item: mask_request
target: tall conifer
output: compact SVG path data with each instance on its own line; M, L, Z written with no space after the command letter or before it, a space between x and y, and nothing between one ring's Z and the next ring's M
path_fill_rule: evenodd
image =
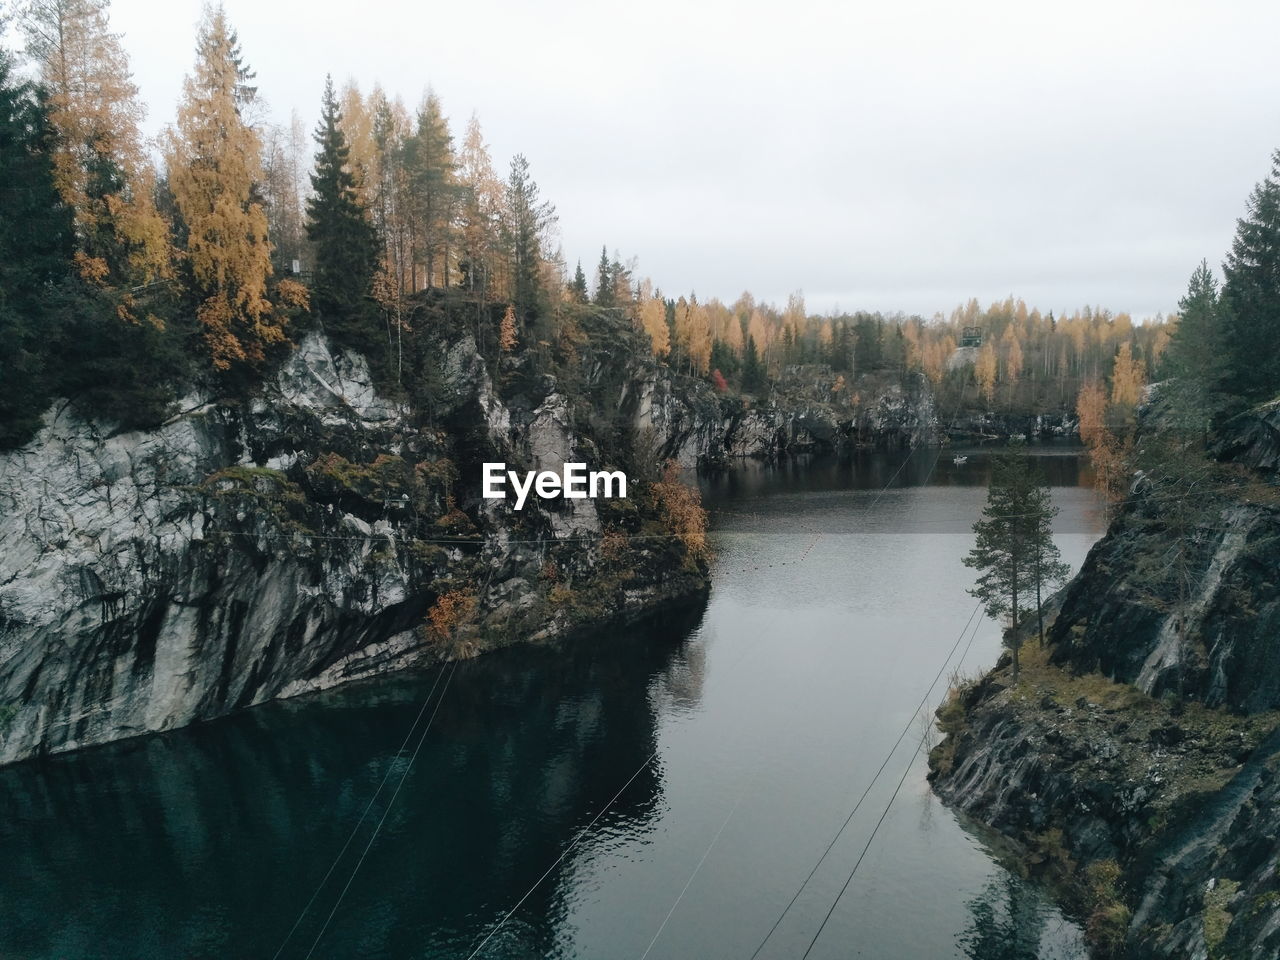
M1249 198L1246 216L1238 221L1236 235L1224 267L1225 281L1222 292L1228 360L1225 390L1250 401L1270 399L1280 392L1280 150L1273 152L1271 174L1258 184Z
M342 118L331 77L327 77L322 103L322 114L314 138L319 147L310 181L314 192L307 202L306 234L314 246L315 267L312 294L313 306L331 332L343 338L354 338L360 346L369 308L367 299L377 264L378 246L374 230L357 195L355 178L350 167L349 149L342 127Z

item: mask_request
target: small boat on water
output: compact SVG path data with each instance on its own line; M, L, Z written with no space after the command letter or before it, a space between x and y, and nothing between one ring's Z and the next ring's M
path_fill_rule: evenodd
M963 465L968 461L968 456L958 455L953 458L953 464L958 466Z

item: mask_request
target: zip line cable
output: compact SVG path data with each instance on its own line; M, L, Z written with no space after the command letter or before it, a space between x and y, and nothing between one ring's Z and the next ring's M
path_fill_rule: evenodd
M341 860L363 824L377 799L388 782L395 765L389 762L386 770L381 781L362 812L360 817L347 838L337 856L331 864L317 887L273 956L273 960L278 960L288 943L311 908ZM402 743L394 756L398 757L403 754L423 717L445 671L445 666L442 664L437 672L431 687L423 701L421 706ZM424 739L432 724L444 695L443 690L439 699L423 734ZM390 803L394 803L395 795L394 794L370 842L370 847L386 817L386 813L390 808ZM454 660L450 669L449 677L445 685L446 691L458 661ZM493 573L491 571L483 589L487 589L492 580ZM408 772L407 768L403 777L402 775L400 786L402 786ZM421 739L413 755L416 759L417 751L421 746ZM333 915L332 911L325 923L326 928ZM341 896L345 896L346 888L345 886ZM315 950L315 942L310 949ZM346 886L350 887L350 878ZM398 785L395 793L399 792ZM368 846L364 852L368 853ZM359 863L355 869L359 870ZM335 904L334 912L338 906ZM363 862L363 854L360 861ZM354 879L354 871L351 878ZM410 767L413 763L411 758ZM307 956L311 956L310 951Z
M974 619L980 607L980 602L971 613L963 628L915 710L852 809L815 864L751 956L751 960L755 960L764 948L847 828L883 772L920 711L924 706ZM902 462L872 503L872 509L879 502L884 493L894 481L914 453L914 449ZM941 457L941 445L926 476L925 483L931 478ZM963 389L953 412L953 425L963 396Z
M884 822L910 771L918 754L923 746L927 733L927 729L921 736L889 800L872 830L848 877L800 960L806 960L851 883L861 863L872 845L880 827ZM969 641L957 662L956 669L964 662L977 632L976 626Z
M435 706L398 783L370 837L336 901L306 955L306 960L310 960L338 910L388 817L392 808L412 769L414 763L425 742L442 703L459 661L455 660L450 665L449 674L437 700Z
M713 849L719 840L720 836L740 804L745 797L745 793L740 796L714 836L683 887L639 960L645 960L664 930L687 891ZM913 446L907 455L881 490L872 504L872 509L877 504L884 493L891 485L914 454L917 447ZM794 561L783 561L784 564L793 562L797 564L802 563L809 555L816 544L824 534L820 529L815 529L813 537L799 557ZM939 460L937 456L930 466L925 483L931 476ZM957 639L956 647L964 636L962 630L961 637ZM948 655L947 661L954 652L955 646ZM930 692L936 683L936 679L930 687ZM968 621L965 626L965 630L969 629ZM970 614L970 623L974 615ZM915 712L919 713L919 707Z
M880 827L886 818L892 805L899 793L925 741L926 731L919 740L889 800L876 823L849 875L800 960L806 960L856 874L857 870L871 846ZM976 627L957 664L957 669L963 662L977 632Z
M920 701L861 794L850 812L833 836L823 852L752 954L750 960L756 960L821 866L838 842L884 771L922 709L926 706L934 688L972 625L974 626L970 641L977 631L974 619L981 606L981 601L974 608L956 640Z
M685 884L673 903L639 960L645 960L658 940L691 885L718 841L721 835L744 798L740 796L727 815L705 850Z
M645 768L658 756L661 748L659 747L650 753L631 776L587 825L578 832L556 859L521 897L511 909L506 913L480 942L465 960L475 960L494 936L499 932L529 897L565 859L620 797ZM761 643L743 654L732 666L736 668L748 655L762 650L765 644ZM807 558L813 546L823 534L819 531L802 554L800 560ZM910 457L910 453L890 479L891 484ZM721 829L728 823L728 817ZM683 892L677 899L677 904L682 896ZM711 847L716 843L714 838ZM701 865L695 869L695 874ZM707 854L711 853L708 847ZM663 926L667 923L664 919ZM691 877L689 883L693 882Z
M492 929L468 955L466 960L475 960L487 944L510 920L524 903L535 891L568 856L613 806L644 769L649 766L662 750L657 746L640 764L627 780L584 827L579 831L551 865L545 870L507 913L503 915ZM728 669L735 670L746 660L762 651L767 644L760 641L744 652L730 664Z
M389 762L381 780L339 852L333 861L273 956L272 960L278 960L288 944L350 846L389 780L394 769L394 763ZM443 664L437 672L433 683L401 745L393 756L398 757L403 754L423 717L445 670Z
M889 800L876 823L853 868L828 912L802 955L800 960L806 960L849 886L857 870L871 846L893 803L905 782L924 741L923 736L912 752L907 764Z

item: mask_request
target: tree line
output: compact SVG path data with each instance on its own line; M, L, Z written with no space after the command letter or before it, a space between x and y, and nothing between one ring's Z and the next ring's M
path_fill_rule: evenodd
M500 176L474 114L457 141L439 98L429 91L414 109L383 89L324 83L319 124L309 142L296 119L286 128L267 123L252 69L222 8L206 8L176 117L156 145L140 132L143 109L121 36L110 28L108 0L29 0L18 19L29 80L15 51L0 51L0 165L4 169L0 278L0 446L29 437L52 396L68 396L125 423L155 422L178 392L201 378L228 390L252 386L311 323L369 356L377 371L398 386L426 304L442 304L467 317L485 355L562 348L576 323L610 310L644 332L658 361L724 390L762 396L797 367L824 366L836 376L838 400L857 403L860 376L920 374L933 383L941 406L1037 412L1070 409L1087 385L1153 380L1178 328L1211 341L1224 370L1265 392L1266 377L1243 358L1274 357L1276 317L1261 289L1267 282L1267 230L1238 241L1223 290L1202 291L1184 303L1185 322L1143 322L1093 307L1054 317L1011 297L982 308L975 300L934 318L862 312L812 316L798 291L779 307L744 293L731 304L694 294L666 295L607 245L593 268L568 267L556 242L556 209L540 192L527 159L517 154ZM1274 217L1274 187L1261 187L1253 201L1261 218Z
M1130 504L1128 524L1144 533L1127 572L1130 588L1173 623L1178 653L1175 704L1181 706L1194 637L1189 634L1190 605L1209 566L1208 557L1226 527L1224 504L1274 502L1274 483L1215 461L1209 450L1215 436L1232 429L1230 420L1257 405L1275 401L1280 393L1280 151L1273 153L1271 171L1252 191L1222 269L1221 285L1205 260L1194 268L1176 317L1161 330L1161 349L1143 363L1127 340L1119 345L1106 377L1096 368L1077 396L1080 434L1094 466L1096 480L1109 505ZM1051 521L1056 512L1047 487L1020 443L998 454L982 518L974 525L975 545L964 562L980 572L973 593L991 616L1006 623L1005 641L1012 653L1012 682L1017 682L1026 615L1035 609L1039 639L1044 640L1043 594L1068 574L1051 539ZM1140 425L1140 408L1147 406L1150 416Z

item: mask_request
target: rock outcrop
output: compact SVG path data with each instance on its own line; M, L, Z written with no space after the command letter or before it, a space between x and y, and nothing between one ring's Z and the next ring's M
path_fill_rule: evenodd
M551 470L567 459L599 462L594 442L574 425L581 411L550 382L532 409L501 399L473 343L466 338L447 349L434 422L448 429L426 429L408 408L380 396L362 358L333 351L324 338L312 333L253 400L225 404L194 394L157 430L118 432L81 418L64 402L51 411L33 443L0 456L0 763L181 726L244 707L422 663L472 654L519 639L549 638L590 622L628 618L705 589L705 564L688 554L680 540L646 537L627 544L628 532L661 530L662 506L643 493L625 502L538 501L517 514L508 502L479 498L479 463L487 458Z
M957 691L939 713L947 737L930 755L933 787L946 801L1022 843L1032 864L1050 867L1074 908L1085 915L1098 956L1208 960L1280 956L1280 738L1280 499L1277 493L1277 404L1249 412L1228 425L1214 451L1220 465L1211 479L1182 487L1197 499L1173 503L1170 494L1138 475L1128 501L1058 599L1043 652L1029 647L1023 681L1013 689L1007 661L982 680Z

